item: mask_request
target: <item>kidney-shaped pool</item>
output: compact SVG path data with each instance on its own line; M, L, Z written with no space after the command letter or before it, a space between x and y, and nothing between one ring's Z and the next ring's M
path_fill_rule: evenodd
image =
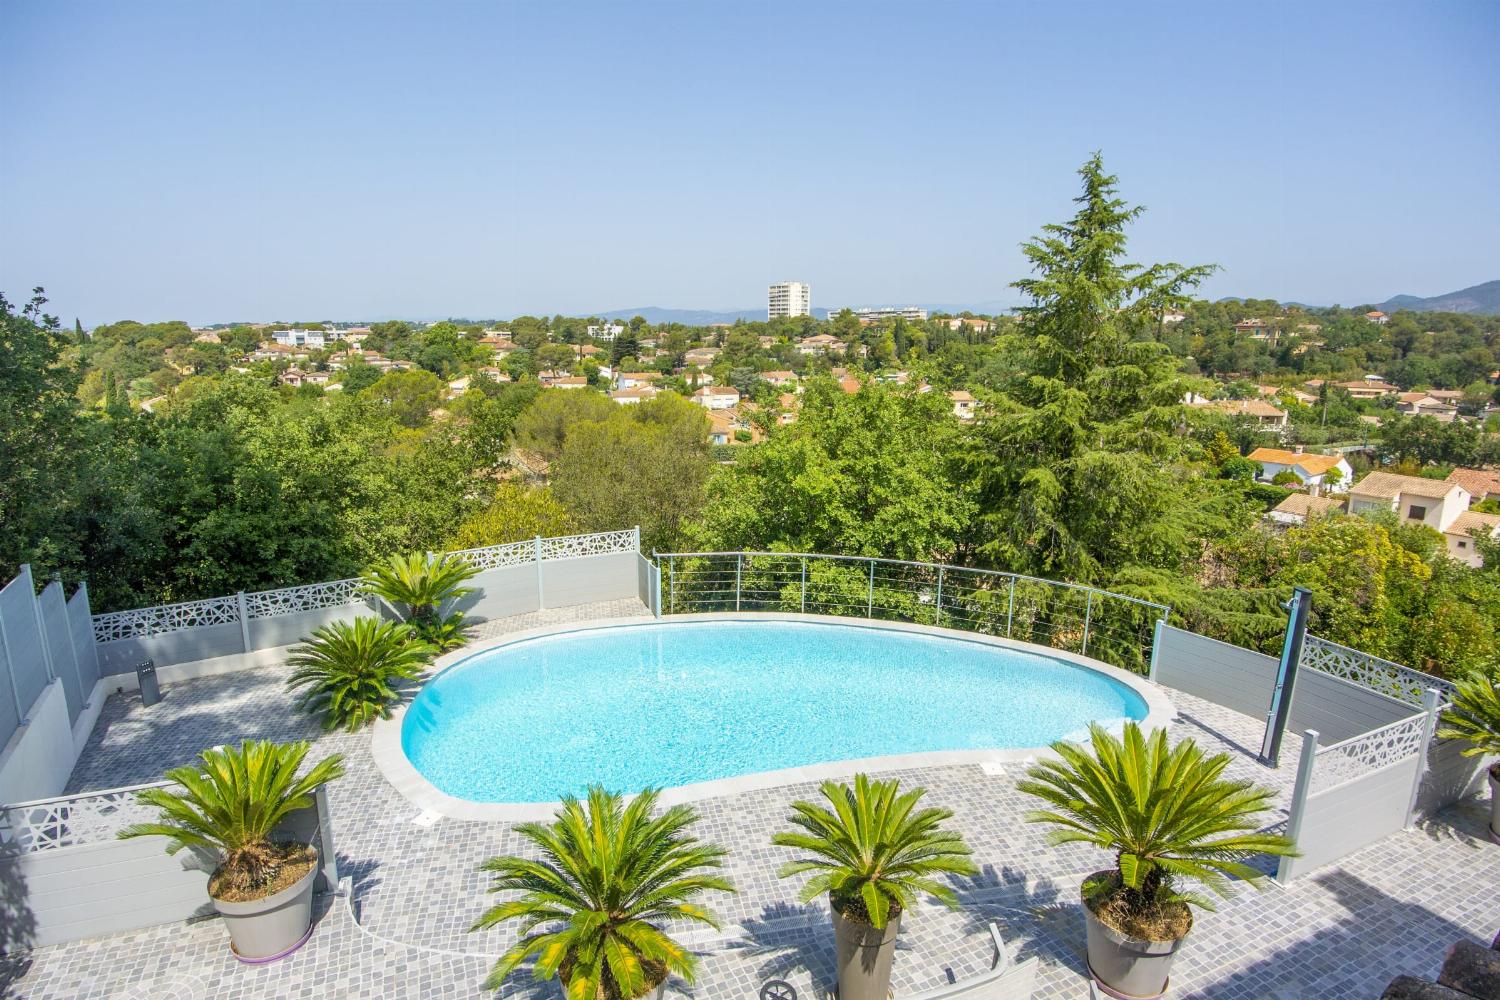
M926 752L1034 748L1082 735L1091 721L1115 726L1148 716L1148 703L1123 674L1017 648L919 632L843 624L730 620L595 628L518 641L466 657L429 681L404 714L400 734L404 755L426 780L450 796L477 802L547 803L596 783L621 791L674 786L814 764Z

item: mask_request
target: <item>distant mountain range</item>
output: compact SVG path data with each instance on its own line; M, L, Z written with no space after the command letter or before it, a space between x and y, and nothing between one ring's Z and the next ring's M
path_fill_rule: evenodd
M1500 280L1494 280L1442 295L1425 298L1406 294L1397 295L1379 304L1376 308L1389 313L1404 309L1419 312L1435 311L1489 315L1500 315Z

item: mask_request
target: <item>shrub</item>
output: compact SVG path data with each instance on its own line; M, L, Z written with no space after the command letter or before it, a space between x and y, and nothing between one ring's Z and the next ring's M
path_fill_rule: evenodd
M1222 778L1229 755L1208 756L1189 738L1168 749L1165 729L1155 730L1148 738L1134 722L1126 724L1122 740L1095 723L1091 728L1092 753L1082 745L1058 741L1051 746L1061 759L1036 763L1017 787L1052 807L1027 813L1026 820L1054 826L1047 839L1054 845L1076 842L1090 843L1117 856L1116 868L1087 880L1082 887L1085 901L1101 920L1129 936L1159 940L1184 936L1191 925L1190 904L1212 910L1212 901L1202 894L1179 889L1180 879L1199 883L1220 897L1229 896L1229 878L1239 878L1258 888L1264 876L1245 862L1259 854L1293 855L1295 846L1283 836L1258 832L1261 814L1268 809L1275 793L1250 782Z
M164 775L179 788L150 788L137 793L137 800L160 810L160 821L131 825L117 834L122 839L145 836L167 837L167 852L172 855L184 848L204 849L218 856L220 863L210 881L209 892L220 899L228 893L257 894L274 884L284 864L293 859L286 847L271 840L275 827L292 812L311 806L316 787L344 775L341 754L325 758L300 777L296 776L311 747L306 740L282 745L266 741L245 741L242 745L202 751L198 764L175 768Z
M691 952L664 933L661 925L674 920L720 926L716 916L691 900L707 891L734 892L731 882L711 870L721 868L726 850L699 842L686 832L699 818L692 808L679 804L652 818L658 792L647 789L625 806L621 797L594 786L585 803L568 796L551 824L525 823L514 830L541 850L542 861L514 856L493 857L480 868L495 874L489 891L521 894L487 910L470 930L486 929L516 918L522 922L521 937L495 964L484 986L497 990L506 976L530 956L537 956L532 975L539 981L561 976L569 1000L634 1000L645 995L672 972L691 982L696 962Z
M883 928L891 916L911 907L919 893L928 893L951 907L958 904L952 889L934 879L941 874L974 875L978 870L969 857L971 852L957 832L942 830L939 825L953 816L951 810L936 808L914 809L926 790L919 787L898 795L898 781L872 782L867 775L858 774L853 786L827 781L819 789L831 808L805 801L793 802L789 821L802 830L773 834L772 843L812 855L784 864L777 874L783 878L808 872L817 873L804 885L800 897L804 903L826 893L835 909L846 918Z
M1468 744L1461 752L1466 756L1500 756L1500 682L1482 676L1458 683L1452 706L1442 715L1442 725L1437 734L1441 738L1461 740ZM1491 773L1500 778L1500 761L1491 766Z
M447 650L461 643L463 614L456 612L445 617L438 616L441 605L472 593L474 589L462 585L480 571L462 557L429 554L394 555L367 570L361 581L364 592L378 596L404 610L405 617L422 640Z
M295 668L286 685L292 689L305 688L298 702L300 708L323 713L325 730L340 727L352 732L366 725L376 717L389 718L392 704L400 699L399 682L416 680L437 647L417 638L411 626L363 616L350 623L332 622L317 629L307 641L293 648L287 664Z

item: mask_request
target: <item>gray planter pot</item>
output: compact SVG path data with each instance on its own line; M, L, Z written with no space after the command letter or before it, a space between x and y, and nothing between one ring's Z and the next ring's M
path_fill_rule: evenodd
M890 978L901 917L899 913L892 915L883 929L877 929L870 925L846 919L830 906L836 946L836 970L838 986L838 1000L888 1000L890 993Z
M1091 974L1107 995L1126 1000L1162 997L1167 989L1172 961L1184 938L1159 942L1129 937L1103 924L1086 903L1082 907L1085 916L1087 935L1087 956Z
M306 875L284 890L259 900L234 902L212 899L213 905L220 914L229 933L234 954L242 961L254 963L274 961L296 951L310 934L313 888L319 869L316 862Z
M1495 768L1490 768L1488 779L1491 795L1491 810L1489 828L1490 837L1495 843L1500 844L1500 779Z

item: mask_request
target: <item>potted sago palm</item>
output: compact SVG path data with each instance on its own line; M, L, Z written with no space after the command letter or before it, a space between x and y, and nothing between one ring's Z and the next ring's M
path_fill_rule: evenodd
M1229 755L1208 755L1189 738L1169 747L1164 728L1147 735L1132 721L1119 739L1097 724L1091 726L1091 747L1061 741L1051 745L1058 757L1033 765L1017 789L1044 800L1050 808L1028 812L1027 820L1052 826L1048 839L1052 844L1091 843L1115 855L1115 866L1087 877L1081 891L1087 934L1087 957L1092 976L1109 996L1130 1000L1159 997L1166 991L1173 959L1193 925L1192 906L1213 910L1212 899L1192 888L1198 884L1220 897L1228 897L1232 878L1260 887L1264 876L1248 862L1258 855L1294 855L1294 845L1284 837L1261 831L1261 820L1275 793L1250 782L1223 778Z
M309 639L293 648L287 662L294 670L286 682L289 689L302 689L298 706L323 715L325 729L343 728L352 732L376 719L390 717L392 705L401 699L400 684L418 679L437 647L418 639L411 626L370 617L360 617L351 622L332 622L317 629Z
M344 774L341 755L329 756L299 775L311 745L305 741L286 744L249 740L239 746L205 750L196 764L167 770L165 777L177 786L148 788L136 794L139 801L160 811L159 821L132 825L119 832L120 838L164 837L169 855L186 848L206 853L218 860L208 882L208 895L227 926L234 955L244 962L264 962L286 956L300 946L310 934L313 884L318 870L318 851L310 844L275 839L275 830L291 813L312 806L317 787Z
M584 801L565 797L552 823L524 823L514 829L539 850L540 858L509 856L490 858L480 869L494 874L490 891L520 894L485 911L470 930L488 929L512 920L520 921L520 939L498 959L483 986L493 990L524 961L534 957L533 975L538 981L558 979L568 1000L630 1000L664 996L667 977L676 975L691 983L697 963L692 953L665 933L664 925L675 920L719 927L717 916L694 900L706 892L734 892L731 882L717 873L727 852L719 846L701 843L687 831L699 818L693 809L681 804L654 816L658 793L648 789L626 804L622 797L594 786Z
M446 616L441 615L443 605L473 593L473 589L463 585L480 571L461 556L415 554L395 555L367 569L361 580L362 591L379 597L400 609L419 637L445 651L462 644L463 614L456 611Z
M957 894L937 876L977 874L961 834L940 828L953 812L939 808L916 808L926 789L898 790L898 781L874 781L860 773L851 785L825 781L820 790L827 805L803 801L793 803L789 821L800 829L773 835L772 844L797 850L802 856L784 865L777 874L784 878L812 872L800 895L804 903L826 894L829 901L835 940L839 1000L887 1000L901 915L924 893L956 908Z
M1461 740L1469 745L1460 751L1466 756L1495 757L1488 769L1488 781L1491 793L1489 832L1491 839L1500 844L1500 681L1480 677L1458 683L1451 707L1442 715L1442 724L1437 734L1441 738Z

